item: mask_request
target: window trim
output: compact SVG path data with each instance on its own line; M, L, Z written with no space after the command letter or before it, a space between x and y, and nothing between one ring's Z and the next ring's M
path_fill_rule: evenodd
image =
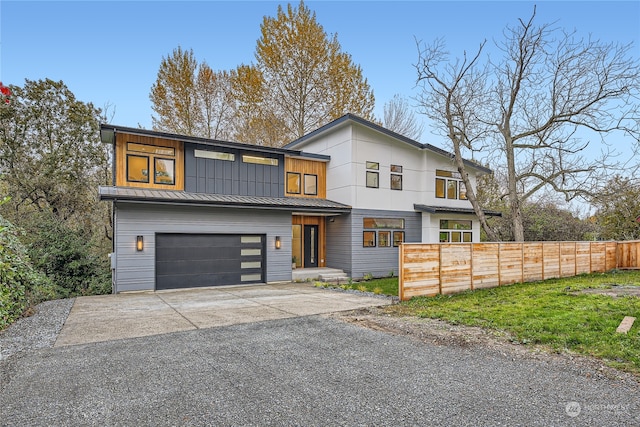
M318 175L314 174L304 174L304 181L303 185L304 189L304 194L307 195L312 195L317 196L318 194ZM313 192L307 192L307 177L313 177L315 180L315 191Z
M366 171L366 187L369 188L379 188L379 172L370 171ZM377 185L369 185L369 177L371 176L375 176L375 184Z
M129 182L142 183L146 183L146 184L150 183L150 179L149 174L150 176L149 163L150 158L148 155L130 154L126 153L126 181ZM146 180L140 180L130 179L130 173L129 168L130 170L129 164L130 166L129 157L135 157L146 160L147 167L146 169L147 173L146 176Z
M390 174L390 189L393 190L398 191L402 191L403 189L403 178L402 180L403 175L399 174L392 174L394 173ZM399 180L399 188L394 188L394 177L398 178Z
M364 230L363 233L363 247L376 247L376 232L372 230ZM368 233L372 239L366 239L367 235ZM368 245L367 246L366 242L370 242L373 244Z
M379 162L367 161L366 160L365 165L366 169L374 170L378 171L379 169Z
M287 172L286 181L286 190L287 194L301 194L301 173L297 172ZM297 175L297 187L298 191L291 191L290 189L289 182L289 176L291 175Z
M393 247L399 247L401 243L403 243L405 240L405 232L403 231L393 231L392 239L393 245ZM401 238L402 239L398 240L396 238L397 235L401 236Z
M381 231L383 230L379 231L378 232L378 247L391 247L391 231L387 230ZM383 235L386 235L386 239L385 237L384 242L387 244L383 244Z
M154 155L154 184L159 185L175 185L176 177L176 163L175 158L171 158L155 157ZM171 161L173 170L172 173L172 179L171 183L165 182L157 182L158 170L158 161L161 160Z

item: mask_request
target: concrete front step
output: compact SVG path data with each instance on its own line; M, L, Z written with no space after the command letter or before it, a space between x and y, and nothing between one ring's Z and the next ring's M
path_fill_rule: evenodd
M298 281L317 280L324 281L349 281L347 275L341 269L327 268L306 268L304 269L296 269L292 271L292 281Z
M321 274L319 277L320 280L325 282L330 281L348 281L349 277L344 273L331 273L329 274Z

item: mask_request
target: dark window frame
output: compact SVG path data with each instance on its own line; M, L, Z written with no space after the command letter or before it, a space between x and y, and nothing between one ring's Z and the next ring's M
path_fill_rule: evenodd
M379 188L379 172L370 171L366 171L366 187L369 188ZM375 176L375 184L377 185L369 185L369 176Z
M304 193L306 195L318 195L318 175L314 174L304 174L304 183L303 181ZM315 192L307 192L307 177L313 177L315 180Z
M150 183L150 179L149 174L150 176L149 164L150 156L141 155L135 154L127 154L126 157L126 182ZM146 171L147 170L146 180L140 180L130 179L129 168L129 163L130 165L129 159L130 157L134 157L147 160L146 161L147 165Z
M376 232L372 230L364 230L363 233L363 247L376 247L377 242L376 241ZM370 235L368 236L373 238L371 239L367 239L367 235ZM367 242L371 242L371 244L366 244Z
M402 180L403 175L397 174L392 174L394 173L390 174L390 188L391 190L402 191L403 189L403 178ZM394 177L396 177L396 179L399 179L399 188L394 188Z
M154 155L154 184L159 185L175 185L176 179L176 163L175 158L171 158L155 157ZM157 179L158 169L157 164L158 160L164 160L172 162L173 170L172 177L173 179L171 183L163 182L158 182Z
M399 247L401 243L403 243L405 240L405 232L403 231L393 231L392 239L393 243L393 247ZM399 240L396 239L396 236L401 236L401 239Z
M286 190L287 194L301 194L302 188L301 189L302 186L301 173L297 172L287 172L286 181ZM297 175L298 192L290 190L289 181L289 175Z

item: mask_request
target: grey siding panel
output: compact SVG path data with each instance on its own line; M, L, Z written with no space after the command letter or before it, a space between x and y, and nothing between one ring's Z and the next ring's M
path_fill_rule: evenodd
M185 143L185 191L215 194L276 197L284 197L284 156L227 148L205 147L190 143ZM235 161L229 161L194 157L196 149L231 153L235 155ZM278 158L278 166L273 166L242 162L242 154L247 154L259 156Z
M290 245L291 239L291 212L281 211L269 211L254 209L236 209L195 206L176 206L117 202L116 207L115 247L116 267L114 275L116 292L139 290L155 290L155 233L234 234L266 234L266 282L291 281L291 249ZM138 235L144 236L144 251L138 253L135 249L135 240ZM275 236L280 236L284 246L280 250L275 249Z
M327 220L326 225L326 267L342 269L347 275L352 276L351 269L351 251L352 243L351 220L351 214L337 216Z
M352 241L351 248L352 253L351 264L351 277L361 278L366 274L371 274L375 277L387 276L393 271L394 275L398 275L398 260L399 247L363 247L363 219L367 217L390 218L405 218L405 242L420 242L422 222L420 212L395 211L354 209L351 213L351 237Z

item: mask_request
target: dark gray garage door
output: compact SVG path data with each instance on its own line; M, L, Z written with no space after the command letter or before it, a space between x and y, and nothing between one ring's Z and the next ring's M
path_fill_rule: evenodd
M265 240L264 235L232 235L210 234L156 234L156 290L183 288L243 284L264 282L264 244Z

